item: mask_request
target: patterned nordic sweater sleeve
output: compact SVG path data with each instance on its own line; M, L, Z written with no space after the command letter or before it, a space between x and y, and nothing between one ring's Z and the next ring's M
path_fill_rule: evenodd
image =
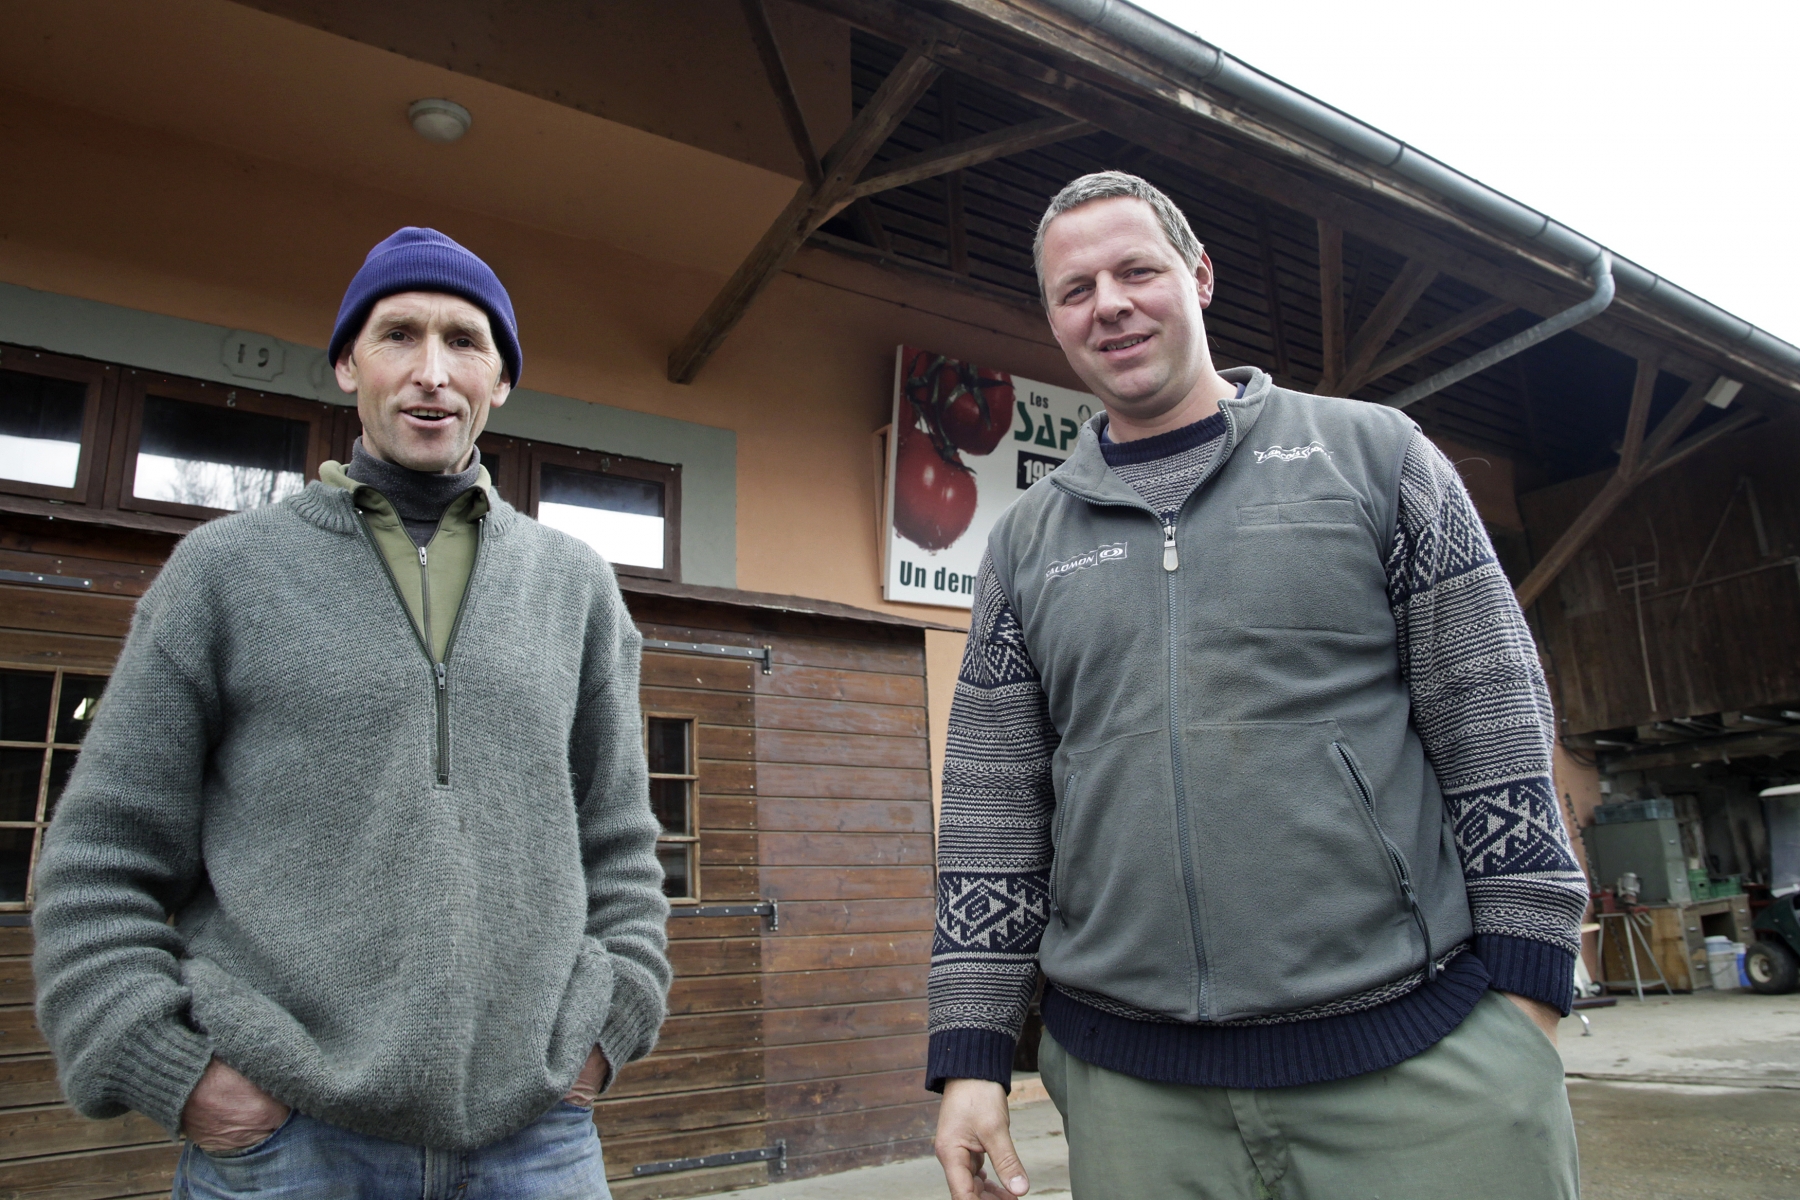
M1402 671L1409 683L1414 723L1442 788L1466 879L1479 956L1494 986L1568 1010L1580 921L1588 900L1586 878L1573 853L1561 814L1551 770L1556 725L1534 641L1455 466L1420 433L1415 433L1404 460L1396 534L1387 569Z
M1453 466L1422 434L1415 434L1404 459L1395 534L1386 567L1401 663L1413 704L1413 721L1443 789L1468 887L1478 952L1494 988L1538 999L1566 1011L1587 889L1563 824L1550 771L1554 729L1550 702L1535 646L1475 509ZM950 1078L983 1078L1009 1084L1013 1051L1037 982L1036 953L1048 919L1049 831L1055 801L1049 763L1060 741L1016 618L985 557L980 570L968 641L954 695L944 764L936 928L929 982L930 1030L928 1085L936 1091Z
M947 1078L981 1078L1008 1082L1015 1044L1037 984L1037 951L1048 917L1048 886L1054 794L1050 768L1060 737L1050 718L1040 676L1025 647L1022 628L985 554L979 569L969 637L954 693L944 764L936 927L928 987L931 1039L928 1085L938 1091Z

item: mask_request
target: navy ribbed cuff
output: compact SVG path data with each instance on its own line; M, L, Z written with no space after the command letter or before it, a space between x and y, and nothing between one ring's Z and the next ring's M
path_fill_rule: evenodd
M929 1041L927 1077L927 1089L941 1093L948 1079L970 1078L999 1082L1010 1093L1011 1075L1016 1046L1016 1039L989 1030L973 1029L950 1029L931 1034Z
M1563 947L1535 940L1495 934L1477 934L1474 951L1489 971L1491 988L1527 997L1552 1006L1565 1016L1570 1013L1573 997L1574 954Z

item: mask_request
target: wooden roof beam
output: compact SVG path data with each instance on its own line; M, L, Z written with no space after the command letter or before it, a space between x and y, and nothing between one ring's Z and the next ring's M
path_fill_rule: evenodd
M1533 567L1514 592L1522 608L1533 604L1631 493L1647 479L1685 459L1714 442L1761 418L1761 413L1749 409L1679 444L1676 440L1704 408L1708 388L1696 379L1646 443L1645 429L1660 363L1654 359L1639 359L1618 467L1601 490Z
M1018 153L1081 136L1094 131L1094 127L1083 121L1061 116L1053 116L983 134L885 163L880 174L858 182L850 190L850 199L858 199Z
M1374 362L1362 377L1349 380L1347 390L1354 391L1473 332L1512 310L1515 306L1503 299L1490 298L1439 324L1416 335Z
M1314 146L1162 76L1157 71L1003 0L956 0L941 10L956 20L943 19L906 0L800 0L900 44L933 40L936 61L1046 108L1073 117L1315 219L1325 219L1366 240L1434 264L1440 271L1533 313L1557 312L1590 289L1578 268L1500 236L1369 171L1341 161L1329 148ZM1667 367L1690 379L1713 374L1730 362L1733 376L1755 379L1786 396L1800 395L1796 380L1730 348L1714 345L1624 294L1610 312L1582 325L1582 335L1635 357L1662 354Z
M1320 281L1321 333L1323 365L1322 376L1314 390L1323 393L1329 388L1331 381L1341 377L1345 368L1345 314L1343 268L1343 228L1322 218L1317 221Z
M755 299L813 232L853 198L850 194L856 180L875 153L944 69L930 58L924 48L910 48L821 162L822 178L818 185L803 185L668 358L668 378L675 383L689 383L738 322Z
M816 188L823 180L822 168L763 0L741 0L741 6L754 44L779 106L786 129L800 159L807 183Z
M1370 366L1404 319L1438 276L1437 269L1417 259L1409 258L1362 325L1350 339L1343 376L1333 381L1325 391L1338 390L1347 396L1368 382Z

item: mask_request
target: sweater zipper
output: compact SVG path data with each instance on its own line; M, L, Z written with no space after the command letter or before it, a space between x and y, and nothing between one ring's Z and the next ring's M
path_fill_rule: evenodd
M1333 742L1332 747L1352 779L1360 801L1389 859L1399 885L1400 891L1421 933L1425 951L1425 973L1427 982L1435 981L1437 973L1430 932L1404 857L1386 835L1378 820L1371 791L1357 765L1341 743Z
M1208 987L1206 950L1203 942L1196 880L1193 862L1180 737L1179 678L1179 634L1177 616L1177 580L1179 557L1176 545L1176 522L1172 519L1162 523L1165 536L1163 554L1167 602L1167 670L1169 733L1172 777L1179 850L1197 970L1197 1007L1202 1020L1206 1016Z
M357 522L370 549L390 582L407 623L433 672L437 737L435 775L440 787L450 783L449 741L449 705L447 689L448 662L466 610L481 557L485 518L475 521L475 550L471 565L469 580L447 641L443 659L439 660L432 652L430 640L428 557L426 548L419 548L421 575L421 614L424 633L412 621L406 610L405 598L391 567L363 519Z

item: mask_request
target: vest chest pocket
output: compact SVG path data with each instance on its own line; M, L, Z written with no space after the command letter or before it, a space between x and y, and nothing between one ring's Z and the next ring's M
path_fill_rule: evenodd
M1354 633L1370 632L1363 624L1386 622L1386 634L1391 637L1392 619L1387 607L1385 567L1374 548L1360 502L1347 497L1320 497L1239 506L1229 549L1230 559L1225 609L1232 614L1232 623L1248 628L1333 630Z

